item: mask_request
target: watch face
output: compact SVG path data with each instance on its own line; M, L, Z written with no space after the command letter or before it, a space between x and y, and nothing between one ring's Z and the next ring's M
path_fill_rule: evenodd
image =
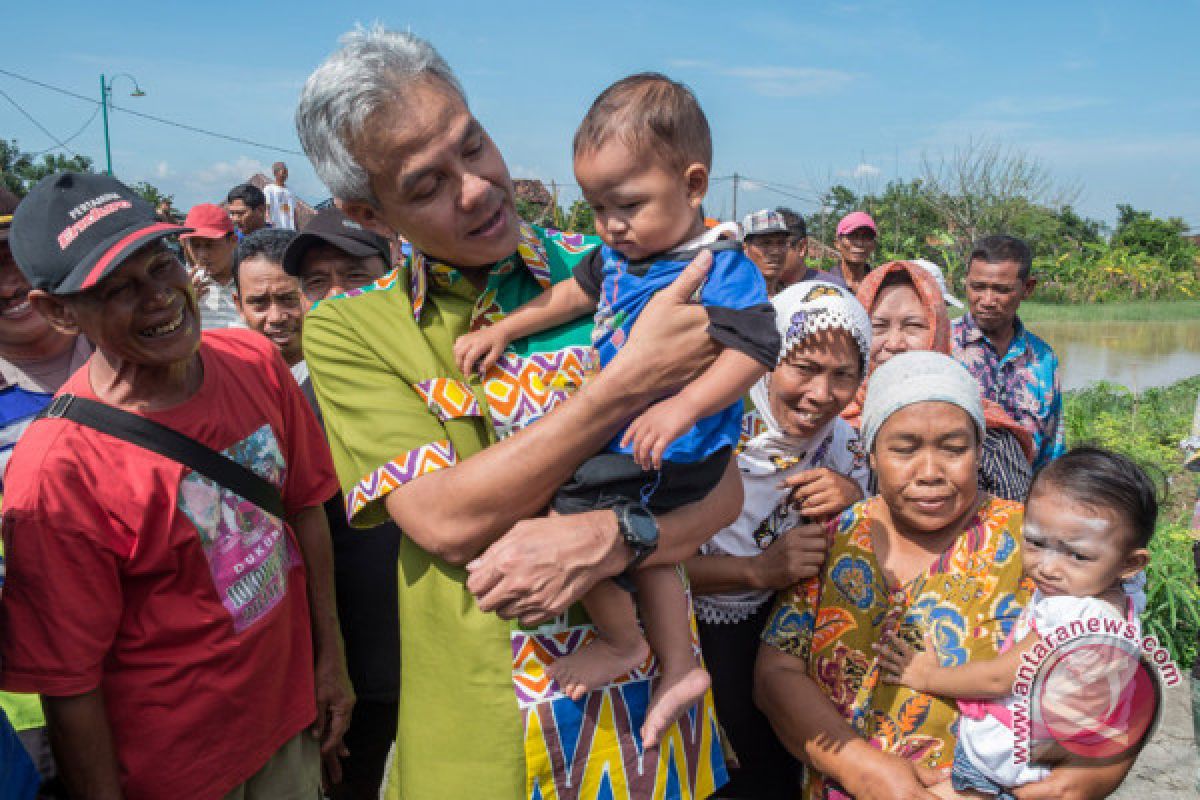
M632 538L643 547L652 549L657 546L659 535L658 525L652 514L642 505L632 505L625 508L623 514L625 526Z

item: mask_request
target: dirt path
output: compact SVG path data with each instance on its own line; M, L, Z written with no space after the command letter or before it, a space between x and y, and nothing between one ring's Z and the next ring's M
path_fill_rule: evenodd
M1186 677L1182 684L1166 691L1163 722L1139 757L1124 784L1112 797L1121 800L1193 800L1200 796L1197 786L1197 770L1200 765L1192 728L1190 683Z

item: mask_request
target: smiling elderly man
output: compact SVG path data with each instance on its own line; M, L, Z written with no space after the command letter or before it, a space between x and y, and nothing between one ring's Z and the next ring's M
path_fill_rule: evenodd
M42 693L56 758L73 796L92 798L250 798L315 797L319 787L320 755L310 725L322 733L321 751L335 753L352 707L333 602L328 533L321 505L337 488L319 426L282 360L268 340L245 329L200 333L199 315L187 272L161 240L184 229L156 221L151 206L110 176L60 173L41 180L17 210L11 229L11 252L33 288L29 300L60 332L87 335L97 352L61 389L46 418L33 423L16 447L7 473L3 533L8 572L0 618L0 683L5 689ZM257 475L276 502L246 499L210 477L125 438L112 426L81 421L71 411L81 406L157 423L220 453Z
M595 240L544 231L519 222L508 167L472 111L454 74L430 44L416 37L377 29L352 32L307 81L296 113L300 139L317 172L348 215L365 227L404 235L416 251L409 262L369 288L322 301L306 318L304 344L352 523L369 526L391 516L403 531L399 567L402 679L396 752L388 784L388 797L653 797L707 796L725 781L710 696L667 733L659 751L643 752L637 740L654 670L648 663L576 704L546 678L545 666L594 635L573 603L599 580L622 573L636 556L661 566L685 559L740 511L740 483L733 472L707 499L655 519L631 507L550 519L543 512L554 491L638 411L693 377L715 354L704 309L687 303L707 269L701 259L647 306L626 345L609 367L579 388L590 367L590 318L516 342L484 377L459 373L451 351L456 337L491 322L565 277L594 248Z

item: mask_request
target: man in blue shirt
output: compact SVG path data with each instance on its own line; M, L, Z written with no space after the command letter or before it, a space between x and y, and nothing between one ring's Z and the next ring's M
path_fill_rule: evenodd
M1011 236L994 234L974 244L969 258L966 279L968 313L953 323L954 356L978 379L985 398L995 401L1032 435L1036 455L1032 466L1036 469L1065 452L1061 393L1056 355L1046 342L1026 329L1017 314L1020 304L1034 289L1037 280L1031 275L1032 255L1027 243Z

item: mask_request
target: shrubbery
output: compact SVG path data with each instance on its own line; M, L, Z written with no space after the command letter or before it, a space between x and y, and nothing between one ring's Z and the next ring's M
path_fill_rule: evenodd
M1156 636L1169 650L1181 667L1190 668L1197 658L1197 640L1200 635L1200 597L1192 555L1193 540L1187 528L1197 495L1197 476L1183 469L1179 441L1188 435L1200 385L1200 375L1165 388L1149 389L1137 394L1114 384L1101 383L1087 389L1066 393L1064 420L1069 445L1091 443L1124 453L1140 463L1163 481L1165 499L1160 512L1159 525L1151 545L1151 562L1148 572L1148 607L1142 618L1145 631Z

